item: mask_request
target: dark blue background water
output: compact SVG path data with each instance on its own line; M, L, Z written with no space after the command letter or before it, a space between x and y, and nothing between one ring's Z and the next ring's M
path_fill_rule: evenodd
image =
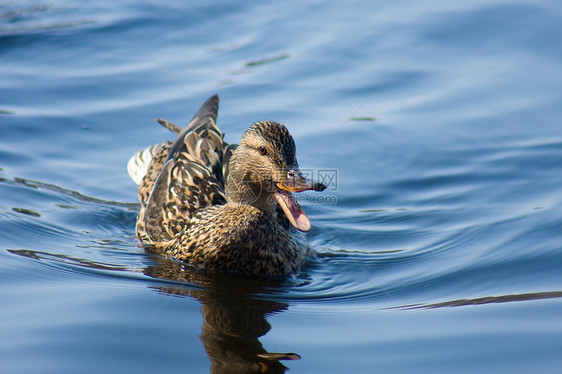
M562 27L562 7L558 1L410 1L194 2L183 6L174 1L107 1L88 2L28 0L0 2L0 369L6 373L193 372L259 370L256 352L297 352L303 359L283 363L295 373L392 372L556 372L562 363ZM207 96L220 93L219 124L233 143L254 120L271 119L287 124L296 141L301 168L337 169L337 180L324 202L303 204L314 226L308 239L321 255L304 272L282 283L265 283L197 273L144 252L135 238L136 187L126 173L126 160L139 149L172 137L153 121L158 116L184 125Z

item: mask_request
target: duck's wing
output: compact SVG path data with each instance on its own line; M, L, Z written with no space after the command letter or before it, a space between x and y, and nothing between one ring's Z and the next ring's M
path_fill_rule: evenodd
M229 144L225 148L224 147L222 159L223 157L222 167L223 177L225 188L228 181L228 173L230 162L231 156L238 146L238 144Z
M147 173L141 182L139 193L142 207L136 229L141 237L145 234L154 242L170 240L187 225L190 218L198 209L227 202L224 187L223 158L228 145L223 141L223 135L216 125L218 106L218 96L216 95L206 101L187 126L180 131L177 139L152 153L153 157ZM158 121L175 133L179 127L166 121ZM145 190L151 191L144 201L141 193ZM158 168L157 173L151 173Z
M226 197L219 181L211 175L210 170L196 162L191 161L185 154L179 153L177 157L166 162L156 180L145 206L140 211L137 229L141 234L146 233L153 243L170 241L185 227L189 225L189 221L193 214L199 209L213 205L221 205L226 203Z
M224 188L225 180L225 174L233 145L229 145L223 140L224 136L216 125L219 98L216 94L205 102L190 122L183 128L165 120L157 119L158 123L178 135L176 141L151 146L139 151L129 159L127 166L129 175L139 186L139 198L141 205L145 203L148 196L160 171L165 163L180 153L188 153L192 161L197 162L211 170L213 176L222 183Z

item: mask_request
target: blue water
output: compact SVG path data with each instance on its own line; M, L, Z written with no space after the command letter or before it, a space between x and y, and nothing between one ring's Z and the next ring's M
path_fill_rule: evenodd
M264 352L295 352L302 359L281 362L294 373L394 372L407 373L555 373L562 364L562 71L562 7L558 1L398 1L204 2L182 5L172 1L102 1L90 2L25 0L0 2L0 358L2 373L190 372L282 372L282 365L256 356ZM137 150L172 137L153 120L158 117L185 124L205 99L216 92L220 94L219 124L233 143L253 121L271 119L286 124L295 138L300 167L329 175L331 183L323 201L313 201L317 194L309 193L302 203L314 226L307 238L320 255L301 273L282 282L271 283L198 272L145 252L135 238L134 227L138 209L136 187L126 174L126 161Z

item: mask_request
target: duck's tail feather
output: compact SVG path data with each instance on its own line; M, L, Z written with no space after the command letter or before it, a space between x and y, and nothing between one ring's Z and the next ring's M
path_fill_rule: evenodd
M160 124L176 134L177 134L181 133L182 129L181 127L170 122L169 121L158 118L157 121Z
M153 159L155 154L160 150L161 146L160 144L156 145L153 145L147 148L141 150L134 154L129 160L127 164L127 169L130 177L137 185L141 184L142 180L147 173L150 165Z

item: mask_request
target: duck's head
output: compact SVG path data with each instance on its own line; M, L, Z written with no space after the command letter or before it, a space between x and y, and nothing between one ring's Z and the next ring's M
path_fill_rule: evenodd
M310 222L300 206L291 193L309 190L323 191L327 186L309 181L301 174L296 157L296 150L294 141L286 127L276 122L268 121L261 121L253 124L243 135L239 146L231 157L229 169L229 179L227 183L227 194L233 202L249 204L262 209L275 209L278 202L293 226L302 231L310 231Z

